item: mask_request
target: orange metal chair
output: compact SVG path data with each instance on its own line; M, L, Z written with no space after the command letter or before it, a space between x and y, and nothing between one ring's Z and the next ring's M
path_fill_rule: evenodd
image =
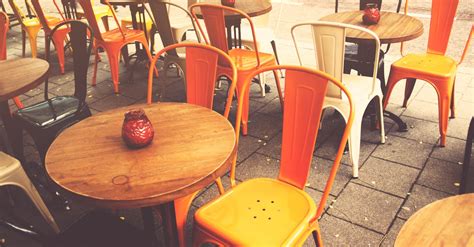
M100 46L104 49L108 57L114 87L114 91L117 95L119 92L119 61L122 47L123 47L130 43L138 42L142 44L145 49L149 59L151 62L152 58L148 45L148 42L143 31L141 30L134 30L123 28L121 27L114 10L107 0L104 0L107 4L113 16L117 26L117 28L112 30L101 33L97 21L95 17L93 8L90 0L78 0L84 12L85 16L95 35L95 64L92 85L96 85L96 81L97 67L99 59L99 54L97 50Z
M322 246L321 232L319 228L318 219L322 214L339 166L354 118L353 106L350 93L340 81L324 72L297 66L271 66L259 69L249 74L244 83L239 99L239 103L245 100L244 96L250 85L253 77L262 72L273 70L286 70L285 83L285 110L283 114L283 130L280 171L277 179L265 178L257 178L245 181L232 188L220 197L215 199L202 207L195 213L194 236L194 247L207 242L223 246L301 246L307 237L312 234L318 246ZM330 83L336 84L348 97L350 112L346 127L321 200L317 206L309 195L303 190L307 181L314 149L327 88ZM240 103L237 112L237 117L241 117L244 108ZM239 132L240 121L236 120L236 131ZM231 173L231 181L235 181L235 175Z
M387 85L387 91L384 101L384 108L386 108L392 91L397 82L403 79L407 81L403 106L405 107L414 87L416 79L420 79L426 81L434 87L438 95L439 119L440 145L444 147L446 144L446 137L448 122L448 114L451 108L451 118L455 118L454 107L454 86L457 67L463 60L473 33L472 28L461 59L458 63L453 59L445 55L457 7L459 0L452 0L448 1L438 0L432 0L432 6L430 28L427 52L423 54L409 54L398 60L391 65L391 69Z
M6 42L7 40L7 33L9 29L9 19L7 14L3 12L0 11L0 60L6 60L7 56ZM14 97L13 99L16 105L20 109L24 107L22 103L19 99L18 97Z
M41 25L37 17L29 17L25 15L21 9L17 4L15 0L9 0L9 3L16 17L21 25L22 29L22 56L25 56L26 40L26 34L28 37L31 49L31 54L33 58L37 58L37 37L39 32L41 28ZM59 22L60 20L59 18L51 16L46 16L46 19L50 22Z
M31 0L33 7L33 11L38 19L45 33L45 37L48 37L51 33L52 29L58 24L65 20L65 19L55 0L53 0L56 9L61 16L61 19L51 18L48 19L44 13L39 1L41 0ZM53 43L56 49L58 59L60 67L60 71L63 75L65 71L64 65L65 63L65 58L64 47L67 37L67 36L70 31L70 27L65 26L60 29L56 31L52 37Z
M185 48L187 73L186 74L186 95L187 103L194 104L213 109L214 90L217 77L217 67L218 61L225 61L229 63L230 72L229 77L231 80L229 87L224 113L224 117L228 118L233 97L236 89L237 75L237 70L230 57L225 53L219 49L208 45L196 43L179 43L165 47L155 55L151 63L148 79L147 104L152 104L153 82L153 69L159 57L172 50L180 48ZM185 225L188 212L193 199L199 191L196 192L174 201L175 211L179 242L179 246L185 246ZM224 189L219 177L215 183L222 194ZM233 162L231 173L234 173L237 157L235 156ZM239 136L236 128L237 136L236 134L237 141Z
M112 12L108 6L102 5L95 5L95 1L93 0L91 0L92 7L94 11L94 15L96 19L97 20L101 20L104 26L105 30L109 31L108 17L112 16L113 15ZM83 10L82 9L78 9L77 12L77 17L80 19L85 18L85 14Z
M277 63L274 55L266 53L259 52L253 23L250 17L245 13L237 9L218 5L198 3L190 6L190 10L206 43L214 46L229 54L236 66L238 71L237 92L237 96L241 93L240 91L245 80L248 75L261 68L276 65ZM225 29L225 12L228 13L230 12L238 16L232 18L242 18L247 19L251 27L254 46L254 51L239 48L229 49ZM242 123L242 134L247 136L247 128L249 109L249 91L247 91L243 102ZM218 75L224 75L228 76L229 70L229 64L223 61L219 61L218 71ZM281 106L283 111L283 100L278 73L277 71L273 71L278 91ZM196 13L196 9L200 9L206 28L208 36L205 34L201 26Z

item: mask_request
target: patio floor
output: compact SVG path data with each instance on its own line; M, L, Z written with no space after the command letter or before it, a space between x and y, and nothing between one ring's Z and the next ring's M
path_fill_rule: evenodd
M364 119L360 159L360 178L353 179L348 154L344 155L326 210L320 221L324 244L328 246L352 245L357 246L377 245L392 246L401 227L412 214L422 207L436 200L457 194L460 178L465 141L470 120L473 115L474 103L474 53L469 52L464 62L459 68L456 80L456 118L449 121L447 144L445 148L439 148L437 98L434 89L427 83L418 81L407 108L401 108L404 86L397 86L391 98L388 109L400 116L409 126L408 132L398 132L392 121L387 119L385 123L387 140L385 144L380 144L378 130L371 130L369 121ZM273 89L264 98L260 97L259 87L254 83L251 93L249 135L240 137L237 173L238 180L242 181L255 177L277 177L281 143L281 113L272 76L268 76L267 84ZM98 73L97 87L88 86L87 102L94 113L122 106L145 103L147 70L143 64L137 66L130 81L130 71L121 63L120 72L120 95L114 95L107 58L103 52ZM296 23L314 21L334 11L333 0L295 1L273 1L273 9L270 15L270 25L275 31L277 48L282 64L298 64L289 29ZM323 127L319 134L306 190L318 203L344 126L342 118L335 114L326 114ZM11 218L12 214L42 232L51 233L50 229L25 196L16 189L12 193L16 203L14 209L8 204L3 189L0 193L0 217ZM457 60L460 56L471 27L474 11L469 1L460 1L447 54ZM420 37L405 44L409 52L425 52L429 27L430 1L413 1L410 12L424 23L425 33ZM67 57L66 75L60 75L57 61L53 61L49 95L73 94L72 57ZM63 230L91 208L76 201L72 201L70 210L52 208L52 213ZM21 57L21 30L17 25L9 31L7 45L8 58ZM0 227L0 239L6 239L7 246L39 246L37 243ZM188 234L192 228L192 216L195 210L218 194L216 186L211 186L195 199L188 217ZM181 78L175 77L167 88L164 101L184 101L184 93ZM43 88L39 87L19 97L26 106L43 100ZM138 228L143 228L139 210L119 210L119 214ZM399 44L393 44L386 56L386 75L388 75L391 63L399 58ZM25 133L25 149L28 161L39 161L32 140ZM346 0L340 2L341 10L354 9L358 1ZM395 0L384 1L383 10L395 10ZM38 46L40 57L44 56L44 39L40 37ZM217 91L217 109L222 108L221 99L225 90ZM305 43L305 54L314 57L311 43ZM119 16L129 15L128 9L119 8ZM42 193L48 205L50 198L46 193ZM92 56L89 74L91 79L93 61ZM161 75L156 84L164 83ZM314 246L310 238L306 246ZM176 1L185 6L185 0ZM173 79L173 70L167 72ZM27 56L31 56L27 45ZM228 178L223 180L228 186ZM309 33L305 38L309 42ZM52 5L46 7L52 10Z

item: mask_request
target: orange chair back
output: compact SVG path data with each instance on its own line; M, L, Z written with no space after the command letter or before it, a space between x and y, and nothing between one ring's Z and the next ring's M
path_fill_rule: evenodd
M432 0L432 5L430 27L428 43L428 52L438 54L444 55L446 51L456 12L459 0Z
M283 66L271 66L260 69L250 74L247 78L243 88L243 92L249 89L252 79L257 75L263 72L278 70L286 70L285 75L285 94L283 120L283 124L282 145L279 178L280 180L295 186L303 190L307 181L320 122L324 100L328 86L331 83L339 87L346 95L348 99L350 108L349 118L342 137L336 157L334 162L321 200L318 208L317 215L321 214L335 178L340 163L353 121L354 115L353 105L350 94L346 87L338 80L330 75L318 70L297 66L281 65ZM239 117L242 110L239 104L237 116ZM239 102L243 101L244 93L240 94ZM240 122L238 118L236 129L239 130Z
M51 32L51 29L45 15L40 3L38 2L41 0L31 0L31 4L33 5L33 11L36 16L41 24L46 34Z
M9 19L6 13L0 11L0 60L5 60L7 55L6 54L6 49L7 33L9 29Z
M157 59L170 50L178 48L186 48L186 97L188 103L198 105L212 109L213 106L214 92L216 80L217 64L220 59L226 61L232 69L233 73L229 87L224 116L227 118L229 114L233 96L236 88L237 78L237 71L230 57L225 53L219 49L208 45L196 43L180 43L165 47L156 54L151 63L148 80L147 104L152 103L152 92L154 69Z
M218 48L227 53L229 49L229 45L227 41L226 32L225 22L226 12L228 16L231 13L236 16L231 18L241 18L246 19L249 23L251 28L254 45L258 64L257 67L260 65L260 61L258 53L258 47L257 47L255 31L253 23L250 17L245 13L237 9L219 5L207 4L201 3L197 3L190 6L190 11L206 43ZM203 29L199 22L198 17L202 17L204 21L207 32L206 36ZM219 61L222 66L223 65L227 65L221 63L223 61ZM200 13L196 12L200 9Z
M102 38L100 29L94 14L93 6L90 0L77 0L83 9L84 15L93 31L96 39L103 40Z

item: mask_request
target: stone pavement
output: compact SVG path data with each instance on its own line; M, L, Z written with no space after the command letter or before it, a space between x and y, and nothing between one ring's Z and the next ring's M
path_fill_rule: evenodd
M457 194L460 178L465 140L470 119L473 115L474 97L473 53L469 52L458 72L456 82L456 118L449 121L447 144L445 148L439 148L437 101L435 90L428 84L419 80L406 109L401 107L404 86L397 86L391 98L388 109L400 116L409 126L409 132L398 132L391 119L385 121L387 140L385 144L380 144L377 130L371 130L369 121L364 119L360 160L360 178L353 179L348 154L344 157L328 202L327 209L320 220L324 243L329 246L351 245L358 246L392 246L401 227L412 214L422 207L436 200ZM242 181L255 177L277 177L281 144L281 113L272 76L268 75L267 82L273 90L264 98L260 97L258 85L252 85L249 135L240 139L238 158L237 178ZM94 113L122 106L145 102L147 69L142 65L138 65L131 81L129 72L122 62L120 69L120 95L114 95L106 56L102 52L99 67L97 87L88 86L87 102ZM279 56L283 64L297 64L296 55L289 31L295 23L314 21L334 11L333 0L289 1L274 1L269 24L275 33ZM319 134L306 190L317 203L320 199L344 125L342 118L335 114L326 114L323 127ZM0 217L7 217L11 214L15 214L39 231L51 232L47 226L22 193L13 188L12 193L16 203L13 209L7 205L5 193L0 192ZM457 60L460 56L471 27L474 13L469 1L460 1L447 54ZM423 52L426 48L429 26L430 1L414 0L409 11L423 22L426 30L422 36L405 44L409 52ZM59 75L57 62L53 59L49 95L73 94L72 60L69 56L65 75ZM63 230L90 208L77 201L72 201L70 211L54 209L53 214ZM168 70L169 82L162 99L168 101L184 101L183 79L174 76L175 70ZM21 57L21 32L17 25L8 34L8 58ZM189 216L188 234L192 228L192 215L198 207L218 195L217 189L211 185L194 200ZM0 238L6 238L8 246L38 246L35 242L8 231L0 226ZM25 106L43 100L43 88L39 87L21 96ZM309 34L304 34L302 47L309 65L314 64L314 53ZM138 210L122 210L118 212L137 227L142 227L141 217ZM399 58L399 44L393 44L386 56L386 76L389 72L389 64ZM25 134L25 148L28 160L37 161L38 157L31 139ZM358 5L356 0L340 0L340 10L354 9ZM384 1L383 10L395 10L396 0ZM217 93L216 111L221 109L224 90ZM44 42L41 36L38 43L40 57L44 55ZM129 15L128 9L119 8L119 16ZM165 82L161 75L154 85ZM52 5L45 2L46 8L53 11ZM314 246L310 238L305 245ZM155 88L154 95L163 94ZM175 1L185 6L185 0ZM91 79L93 58L89 72ZM228 177L223 180L228 186ZM27 44L27 57L30 48ZM46 202L50 198L45 194Z

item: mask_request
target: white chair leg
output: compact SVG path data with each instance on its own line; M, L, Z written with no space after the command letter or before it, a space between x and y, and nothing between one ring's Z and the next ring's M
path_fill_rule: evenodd
M18 167L12 171L8 179L7 183L18 186L24 190L33 202L43 217L47 222L53 229L55 233L59 233L60 230L53 217L48 209L44 203L41 197L36 189L27 176L22 168L18 163Z
M261 88L261 96L264 97L265 97L266 93L265 91L266 77L265 73L260 74L258 75L260 90Z
M349 152L352 163L353 169L353 176L354 178L358 178L359 170L359 157L360 153L361 131L361 125L362 121L357 118L356 118L352 126L350 135L349 140Z
M385 136L384 121L383 112L382 101L382 97L380 96L378 96L376 97L378 102L377 107L377 113L378 115L380 128L381 142L383 145L385 142Z

